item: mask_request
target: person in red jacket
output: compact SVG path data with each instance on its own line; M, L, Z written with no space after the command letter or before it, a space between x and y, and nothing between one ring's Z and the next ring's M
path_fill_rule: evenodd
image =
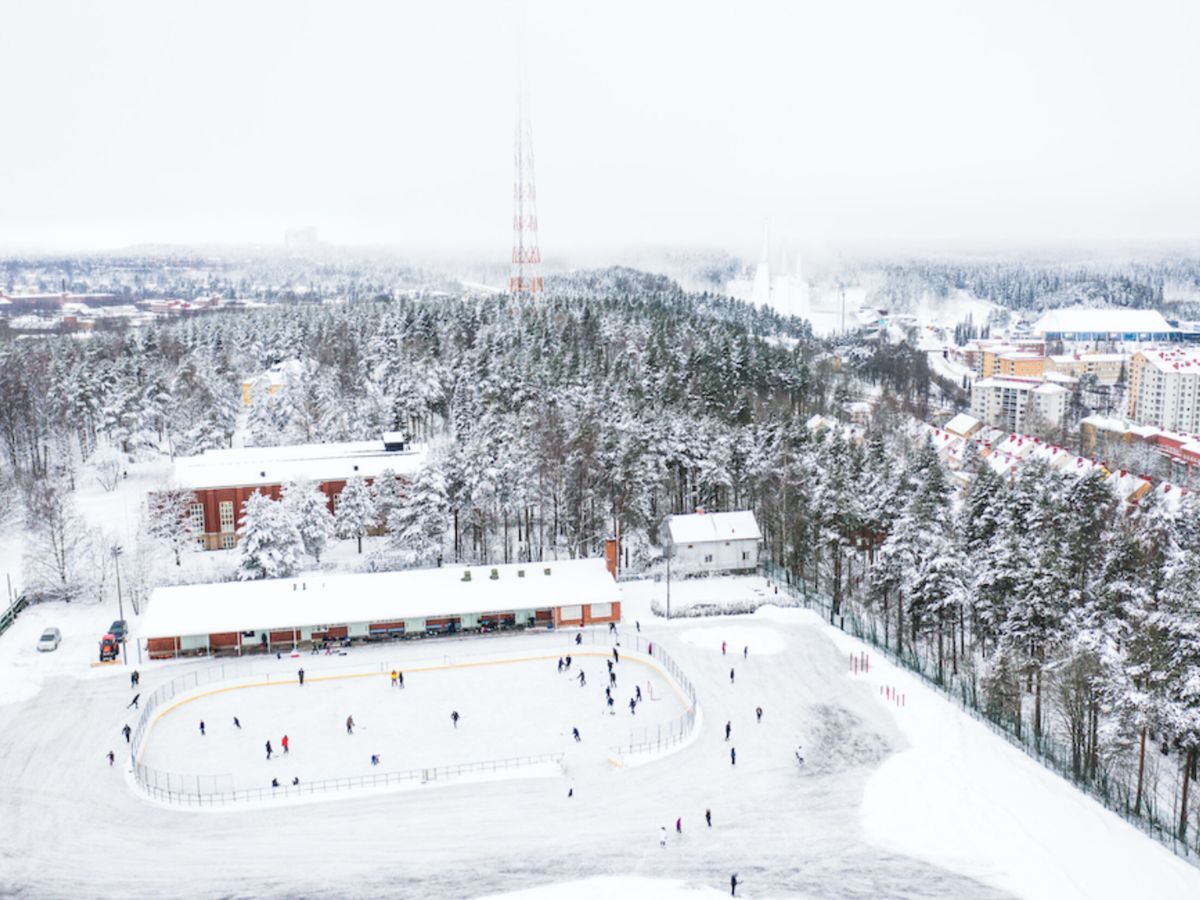
M285 734L281 740L281 745L285 754L289 753L289 737Z

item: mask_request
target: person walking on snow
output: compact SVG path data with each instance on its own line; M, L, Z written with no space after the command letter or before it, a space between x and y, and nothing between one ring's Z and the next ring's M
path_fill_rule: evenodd
M763 708L759 705L756 709L756 714L757 722L760 723L763 715Z
M676 822L676 833L681 835L682 831L682 821L680 816Z
M347 734L353 734L354 721L352 715L347 717L346 724L346 728Z
M731 684L734 683L735 677L735 672L733 668L731 668L730 673L730 680Z
M285 734L281 740L281 744L284 754L289 754L289 737Z
M640 622L639 620L635 620L636 631L640 633Z
M303 668L298 669L298 677L299 685L303 687L305 677L305 673Z
M125 724L122 730L122 732L127 742L130 743L131 739L131 727L127 724Z
M206 734L205 724L202 719L199 724L199 730L202 736Z
M233 717L233 723L237 729L241 729L240 721L239 720L237 716Z
M273 749L270 740L265 741L266 758L269 762L272 757L273 753Z
M572 732L575 742L581 742L581 738L579 730L577 727L573 727Z
M712 826L712 822L711 809L706 807L705 813L705 817L707 825L710 829Z
M451 717L454 728L456 729L460 716L456 709L451 713Z
M727 645L725 641L722 641L721 650L722 648L722 655L726 655Z
M640 686L635 686L635 698L638 702L642 702L642 696Z
M725 728L725 739L727 742L730 738L731 732L731 721L727 721Z
M748 659L748 645L744 647L743 654L744 660Z
M731 761L731 765L736 765L736 748L731 747L730 753Z
M115 760L115 756L114 752L110 750L107 754L108 764L109 762L110 767L113 766Z
M738 878L735 872L731 877L731 896L736 896L736 889L738 885Z

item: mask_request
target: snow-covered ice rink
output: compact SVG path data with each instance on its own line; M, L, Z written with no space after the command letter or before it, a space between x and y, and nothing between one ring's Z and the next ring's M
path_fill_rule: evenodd
M296 776L304 782L547 754L565 754L566 772L608 766L613 747L644 739L644 733L684 716L685 703L646 656L627 652L613 667L616 684L611 686L606 662L612 659L607 644L568 645L561 635L399 645L331 657L302 655L285 661L264 660L265 675L212 683L172 699L158 715L143 746L141 763L160 771L219 777L223 789L265 788L274 777L287 786ZM512 654L469 655L498 644L512 646ZM458 653L428 658L429 650L442 644ZM404 673L404 687L391 687L392 668ZM370 668L351 664L366 657L386 657ZM571 667L559 673L557 659L571 655ZM614 703L610 713L605 688L611 689ZM265 742L272 743L273 757L267 760ZM306 670L303 687L297 678L300 667ZM643 700L630 710L639 689ZM346 730L347 717L353 717L353 731ZM451 719L452 711L460 713L457 727ZM581 741L574 741L573 728L579 728Z
M607 650L607 633L574 653L589 675L586 689L555 671L556 657L571 650L568 634L532 634L418 642L352 650L346 658L260 659L253 675L284 679L279 686L240 689L196 699L163 715L146 750L163 766L226 772L255 785L274 777L370 772L369 754L381 753L381 768L501 757L513 753L566 752L565 774L426 785L395 793L356 793L304 805L269 801L248 810L191 812L151 803L131 789L120 727L134 719L127 668L90 666L90 646L112 612L97 606L31 608L0 641L0 681L19 674L21 689L0 694L0 897L476 897L514 893L532 898L728 896L730 874L739 875L738 897L1189 898L1200 896L1200 873L1044 769L901 670L872 653L870 673L852 674L848 654L866 649L805 610L766 607L754 615L665 621L651 617L648 603L663 586L642 582L623 585L623 631L661 643L693 682L701 711L694 738L641 765L615 765L607 759L610 739L633 726L627 710L603 716L604 658L584 655ZM386 674L297 685L287 680L300 663L311 676L402 665L407 688L392 689ZM191 660L142 666L142 693L214 661ZM454 659L548 657L526 662L420 671L433 657ZM64 628L64 656L32 651L39 627L52 621ZM263 742L288 733L293 748L286 761L266 763ZM676 699L639 706L640 716L678 714ZM729 580L727 594L761 592L761 579ZM904 691L903 709L880 698L881 685ZM633 689L620 662L618 701ZM799 770L791 755L796 744L804 745L807 765ZM352 738L344 733L347 714L360 724ZM448 718L455 707L463 716L456 733ZM112 749L119 764L110 769L103 756Z

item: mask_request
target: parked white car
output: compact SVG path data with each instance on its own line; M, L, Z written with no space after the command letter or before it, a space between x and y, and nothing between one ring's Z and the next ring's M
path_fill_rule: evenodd
M57 649L61 641L61 631L57 628L52 627L44 630L37 644L37 651L53 651Z

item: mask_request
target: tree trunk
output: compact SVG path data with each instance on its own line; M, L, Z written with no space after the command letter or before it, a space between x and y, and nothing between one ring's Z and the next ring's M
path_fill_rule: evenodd
M1147 731L1146 727L1142 726L1140 734L1137 782L1135 797L1135 802L1134 815L1139 816L1141 812L1145 758L1145 750Z
M1188 750L1184 765L1184 775L1181 793L1180 814L1178 833L1178 839L1186 844L1186 838L1188 815L1188 795L1191 773L1196 757L1196 747Z
M1034 723L1034 733L1035 743L1040 749L1040 743L1042 735L1042 672L1039 667L1034 674L1035 686Z

